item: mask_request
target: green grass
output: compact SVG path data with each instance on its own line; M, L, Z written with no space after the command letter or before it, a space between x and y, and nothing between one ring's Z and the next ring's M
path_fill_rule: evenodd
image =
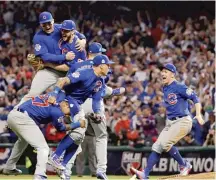
M10 176L0 175L0 180L32 180L33 178L33 176L29 175L12 176ZM132 177L130 176L108 176L109 180L128 180ZM96 180L95 176L94 178L93 178L89 176L77 177L78 176L73 176L72 175L71 180ZM50 176L49 174L48 179L55 180L59 180L60 178L56 176ZM157 179L158 177L159 176L155 177L157 176L153 176L149 179Z

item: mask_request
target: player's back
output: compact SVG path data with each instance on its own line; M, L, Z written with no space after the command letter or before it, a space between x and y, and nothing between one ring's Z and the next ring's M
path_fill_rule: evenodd
M47 124L52 121L52 120L51 116L54 111L57 113L60 113L62 116L63 114L59 108L58 108L54 105L50 105L48 102L48 95L46 94L44 95L36 96L20 105L18 109L22 111L26 111L31 118L38 124Z
M99 91L102 86L102 83L101 78L97 77L94 72L93 68L89 68L91 69L81 69L75 72L68 75L70 77L71 75L72 79L80 78L84 80L82 81L78 81L77 83L73 83L66 86L64 88L66 94L71 96L78 101L79 104L81 104L94 93L98 91Z
M93 61L91 60L85 60L87 61L83 61L81 62L75 63L71 65L69 70L68 73L72 73L76 71L84 69L88 69L92 68L93 64Z

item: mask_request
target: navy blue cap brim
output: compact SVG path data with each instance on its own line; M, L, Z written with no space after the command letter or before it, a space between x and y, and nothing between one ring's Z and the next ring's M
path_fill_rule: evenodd
M40 21L39 23L41 24L49 22L50 22L54 19L48 19L46 20Z

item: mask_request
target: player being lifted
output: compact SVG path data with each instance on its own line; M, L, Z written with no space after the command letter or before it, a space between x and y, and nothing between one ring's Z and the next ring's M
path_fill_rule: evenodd
M139 171L131 167L131 171L136 175L138 179L144 180L148 179L149 174L153 167L159 160L162 152L168 152L170 156L174 158L178 163L180 167L180 175L188 175L191 169L192 169L192 165L187 161L183 159L178 150L174 145L182 138L188 134L191 130L192 126L192 121L188 107L188 99L193 101L195 105L196 113L195 119L202 125L205 123L201 115L201 105L197 96L195 92L191 89L186 86L175 80L176 68L174 65L169 63L164 66L162 70L161 75L163 85L164 101L164 105L167 111L167 117L168 117L166 126L160 134L157 140L152 147L152 152L148 159L146 168L142 171Z
M59 42L61 38L61 29L62 25L60 24L54 24L54 20L50 12L42 12L39 16L39 21L41 29L35 34L33 39L34 51L34 55L30 55L29 54L28 59L35 59L35 56L40 58L45 62L51 62L59 64L61 64L66 61L71 61L75 58L75 54L72 52L62 53L62 51L59 46ZM32 82L31 87L27 95L24 96L19 104L21 104L30 98L41 94L48 88L53 85L57 82L58 78L63 77L67 74L66 73L60 72L55 70L51 68L45 68L41 70L38 70ZM79 50L84 50L85 46L86 40L84 35L79 33L78 31L74 30L74 33L79 39L76 40L76 48Z

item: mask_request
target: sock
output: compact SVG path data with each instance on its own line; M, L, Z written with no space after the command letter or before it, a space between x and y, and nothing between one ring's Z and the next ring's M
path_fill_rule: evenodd
M58 146L55 152L56 155L60 157L65 150L74 143L74 142L69 135L66 135L61 141Z
M150 155L148 159L146 168L144 170L146 177L148 177L150 172L155 164L157 164L157 162L158 162L160 158L160 154L154 151L150 154Z
M175 159L178 163L179 165L184 166L185 166L185 162L180 154L178 150L175 146L171 146L173 147L169 150L171 151L168 151L171 157Z
M63 158L63 165L65 165L66 166L69 161L73 156L77 150L78 148L78 144L77 146L74 142L72 145L67 148Z

